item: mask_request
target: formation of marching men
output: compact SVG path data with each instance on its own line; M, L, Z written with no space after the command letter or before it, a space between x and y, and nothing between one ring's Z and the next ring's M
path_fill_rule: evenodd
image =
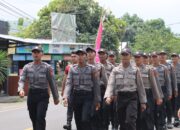
M149 54L138 51L133 54L129 48L126 48L121 51L120 58L121 62L116 64L116 54L112 51L107 52L107 50L102 48L98 51L98 54L100 62L95 62L96 52L93 48L89 47L85 50L81 49L71 53L72 64L67 66L65 70L65 74L62 83L62 91L61 96L63 96L64 105L67 106L67 124L63 126L64 129L71 130L71 122L74 114L75 121L77 130L108 130L110 125L112 130L162 130L173 129L173 127L180 128L180 66L179 55L175 53L170 54L171 58L171 62L167 62L168 53L164 51L156 52ZM25 96L24 85L27 80L29 84L29 88L27 104L30 118L32 122L34 130L45 130L46 126L46 120L45 120L49 102L49 90L51 90L53 95L54 103L56 106L59 102L59 96L53 72L53 70L49 64L41 61L43 55L43 51L41 47L37 46L32 49L33 62L27 64L24 67L18 83L18 92L21 98Z
M115 62L117 55L112 51L109 52L102 48L98 52L100 62L95 63L96 52L93 48L89 47L86 50L80 49L70 55L76 57L76 61L71 64L68 68L68 73L66 70L66 76L63 81L63 93L62 93L64 104L68 106L67 119L67 124L63 127L66 129L71 130L71 126L72 114L74 114L77 130L107 130L110 128L113 130L161 130L173 129L174 126L180 128L180 121L178 117L178 111L180 108L180 68L179 55L175 53L171 53L171 62L168 64L167 59L168 54L164 51L156 52L152 52L151 54L143 53L139 51L132 54L131 50L128 48L123 49L120 55L121 62L119 64Z

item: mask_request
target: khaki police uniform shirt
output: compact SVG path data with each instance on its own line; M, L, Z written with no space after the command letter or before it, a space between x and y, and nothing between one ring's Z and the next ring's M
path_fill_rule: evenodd
M31 62L24 66L22 74L21 73L20 78L18 84L18 93L21 90L23 90L26 79L27 80L29 85L29 89L48 89L49 85L52 92L54 100L55 99L59 99L59 96L56 84L55 78L53 72L53 70L50 65L44 62L42 62L39 64L34 64L34 62Z
M164 86L166 87L167 92L167 96L172 96L172 89L171 85L170 74L168 69L165 65L159 64L158 66L154 66L155 71L156 70L158 77L159 82L161 87Z
M114 67L113 64L112 64L108 62L104 63L106 64L102 64L104 67L106 71L107 76L109 79L110 74Z
M70 69L67 77L65 89L64 93L63 98L69 98L73 91L81 91L81 90L85 91L92 92L94 96L94 101L96 102L100 102L101 100L100 92L99 81L99 77L96 70L95 66L90 65L86 64L84 67L80 67L77 65L73 65Z
M170 75L170 79L172 90L173 92L177 92L178 91L177 84L177 79L175 70L174 66L168 63L165 63L167 64L163 64L168 68L170 74L168 75Z
M138 92L139 100L140 98L140 103L146 103L147 101L145 90L142 79L139 69L137 67L130 64L127 68L124 68L121 63L119 66L114 68L111 73L109 78L107 87L104 98L115 96L117 96L118 92Z
M175 71L177 79L177 84L180 84L180 62L178 62L176 66L173 67L175 67Z
M142 65L139 66L139 69L141 73L143 82L144 84L145 89L148 89L146 90L150 89L152 90L154 99L158 99L162 98L161 96L161 92L159 91L158 86L156 82L155 75L152 68L147 65L142 64Z
M96 63L92 64L89 64L95 66L99 76L100 80L100 86L103 86L101 85L106 86L107 86L108 79L105 68L104 67L101 63Z

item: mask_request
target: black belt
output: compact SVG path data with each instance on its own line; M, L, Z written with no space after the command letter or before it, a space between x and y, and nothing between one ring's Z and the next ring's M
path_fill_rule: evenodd
M36 88L32 89L29 89L29 93L35 93L33 94L38 93L47 93L48 91L48 89L45 89Z
M82 90L74 90L74 94L87 95L92 95L92 91Z
M122 92L120 92L119 90L118 95L125 96L130 96L138 93L136 92L138 91L128 92L129 91Z

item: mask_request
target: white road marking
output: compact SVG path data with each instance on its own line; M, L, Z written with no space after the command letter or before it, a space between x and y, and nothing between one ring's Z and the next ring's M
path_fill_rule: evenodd
M13 108L15 109L11 108L12 109L4 110L0 111L0 113L12 111L20 109L24 109L26 107L21 107L17 108Z

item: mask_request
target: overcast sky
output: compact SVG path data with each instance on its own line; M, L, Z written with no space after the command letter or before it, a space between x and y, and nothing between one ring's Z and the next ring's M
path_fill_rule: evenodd
M99 4L104 7L111 10L113 14L117 17L121 17L123 14L127 12L132 15L132 14L136 14L141 18L145 20L151 19L162 18L166 23L166 25L173 24L175 25L170 26L173 32L176 33L180 33L180 0L95 0L100 2L99 3ZM37 12L44 6L48 4L50 0L0 0L1 3L5 1L11 4L29 14L32 16L37 18ZM0 2L0 19L8 20L12 20L19 19L15 16L13 16L1 10L5 8L1 6ZM178 23L176 24L173 23Z

